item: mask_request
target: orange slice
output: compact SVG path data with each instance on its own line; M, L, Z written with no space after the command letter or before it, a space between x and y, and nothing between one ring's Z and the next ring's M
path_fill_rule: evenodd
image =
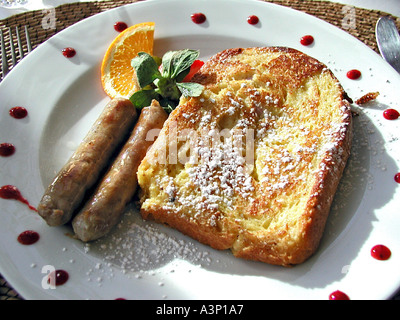
M129 98L135 92L140 89L137 83L135 72L131 64L131 60L140 52L145 52L153 56L153 46L155 22L144 22L132 26L126 29L118 35L110 45L105 54L101 67L101 83L106 94L112 98L119 97Z

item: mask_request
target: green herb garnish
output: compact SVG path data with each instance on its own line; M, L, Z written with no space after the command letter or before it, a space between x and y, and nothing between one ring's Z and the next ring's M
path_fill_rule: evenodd
M132 66L136 72L138 82L141 89L133 94L130 99L135 106L140 109L150 105L152 100L156 99L168 114L175 109L182 94L186 97L197 97L202 93L203 87L201 84L189 82L182 82L185 77L189 74L190 68L199 55L199 51L195 50L186 49L177 51L170 51L164 54L161 62L162 68L160 72L159 65L154 57L144 52L140 52L131 62Z

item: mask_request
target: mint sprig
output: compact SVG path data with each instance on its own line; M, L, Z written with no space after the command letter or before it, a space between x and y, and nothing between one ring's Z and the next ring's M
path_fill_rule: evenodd
M131 62L133 68L135 69L138 82L141 89L133 94L130 99L135 106L139 109L150 105L152 100L156 99L168 114L175 109L179 102L181 95L188 97L197 97L202 93L203 87L201 84L181 81L187 76L193 63L199 57L199 51L187 49L176 51L170 51L164 54L161 62L162 70L159 70L159 66L154 58L146 52L140 52Z

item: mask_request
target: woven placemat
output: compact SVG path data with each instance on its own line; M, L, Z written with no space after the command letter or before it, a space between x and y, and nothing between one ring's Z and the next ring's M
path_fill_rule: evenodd
M107 0L105 1L84 2L65 4L55 8L55 15L56 19L54 25L50 25L51 20L47 21L43 19L51 12L44 10L39 10L18 14L2 20L0 20L0 25L7 42L9 38L8 29L18 27L29 26L29 32L33 49L58 32L81 20L91 16L117 7L135 2L135 0ZM400 18L392 16L390 14L376 10L370 10L344 5L339 3L313 0L264 0L264 1L289 7L310 14L328 22L350 33L378 53L374 31L377 20L383 15L390 16L395 20L398 27L400 30ZM19 300L23 298L0 276L0 300ZM49 28L42 27L48 24Z

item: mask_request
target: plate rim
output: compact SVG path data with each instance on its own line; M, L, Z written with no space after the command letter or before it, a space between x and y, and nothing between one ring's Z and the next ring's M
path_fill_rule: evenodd
M319 18L303 12L287 7L273 3L269 3L258 0L245 0L249 2L260 3L267 6L276 6L280 8L280 9L293 11L296 14L306 15L310 18L317 19L323 23L327 24L332 27L350 37L355 40L361 44L366 48L375 54L379 55L358 39L350 34L331 24ZM84 19L61 31L39 46L34 50L36 50L51 39L58 38L62 36L66 33L72 32L75 28L79 28L80 24L88 23L89 19L94 19L102 19L97 17L101 15L110 15L109 11L117 12L118 10L122 10L120 6L98 14ZM142 5L148 6L157 2L176 2L174 3L184 2L184 0L147 0L145 1L128 4L121 7L131 7ZM23 297L27 296L29 298L30 294L22 294L26 290L20 288L25 285L14 284L14 280L9 282ZM25 64L29 63L30 59L29 56L16 66L15 70L18 70L23 68ZM3 270L2 263L0 263L0 271L6 280L8 281L9 277L7 274L8 272L7 270ZM11 81L6 78L0 85L0 92L4 85ZM192 2L206 3L211 1L202 1L198 0ZM233 2L230 0L217 0L220 2ZM19 72L13 70L12 70L9 75ZM243 0L241 2L233 0L238 3L242 3ZM32 295L30 299L35 299ZM45 50L44 48L39 50ZM38 294L36 292L32 294Z

